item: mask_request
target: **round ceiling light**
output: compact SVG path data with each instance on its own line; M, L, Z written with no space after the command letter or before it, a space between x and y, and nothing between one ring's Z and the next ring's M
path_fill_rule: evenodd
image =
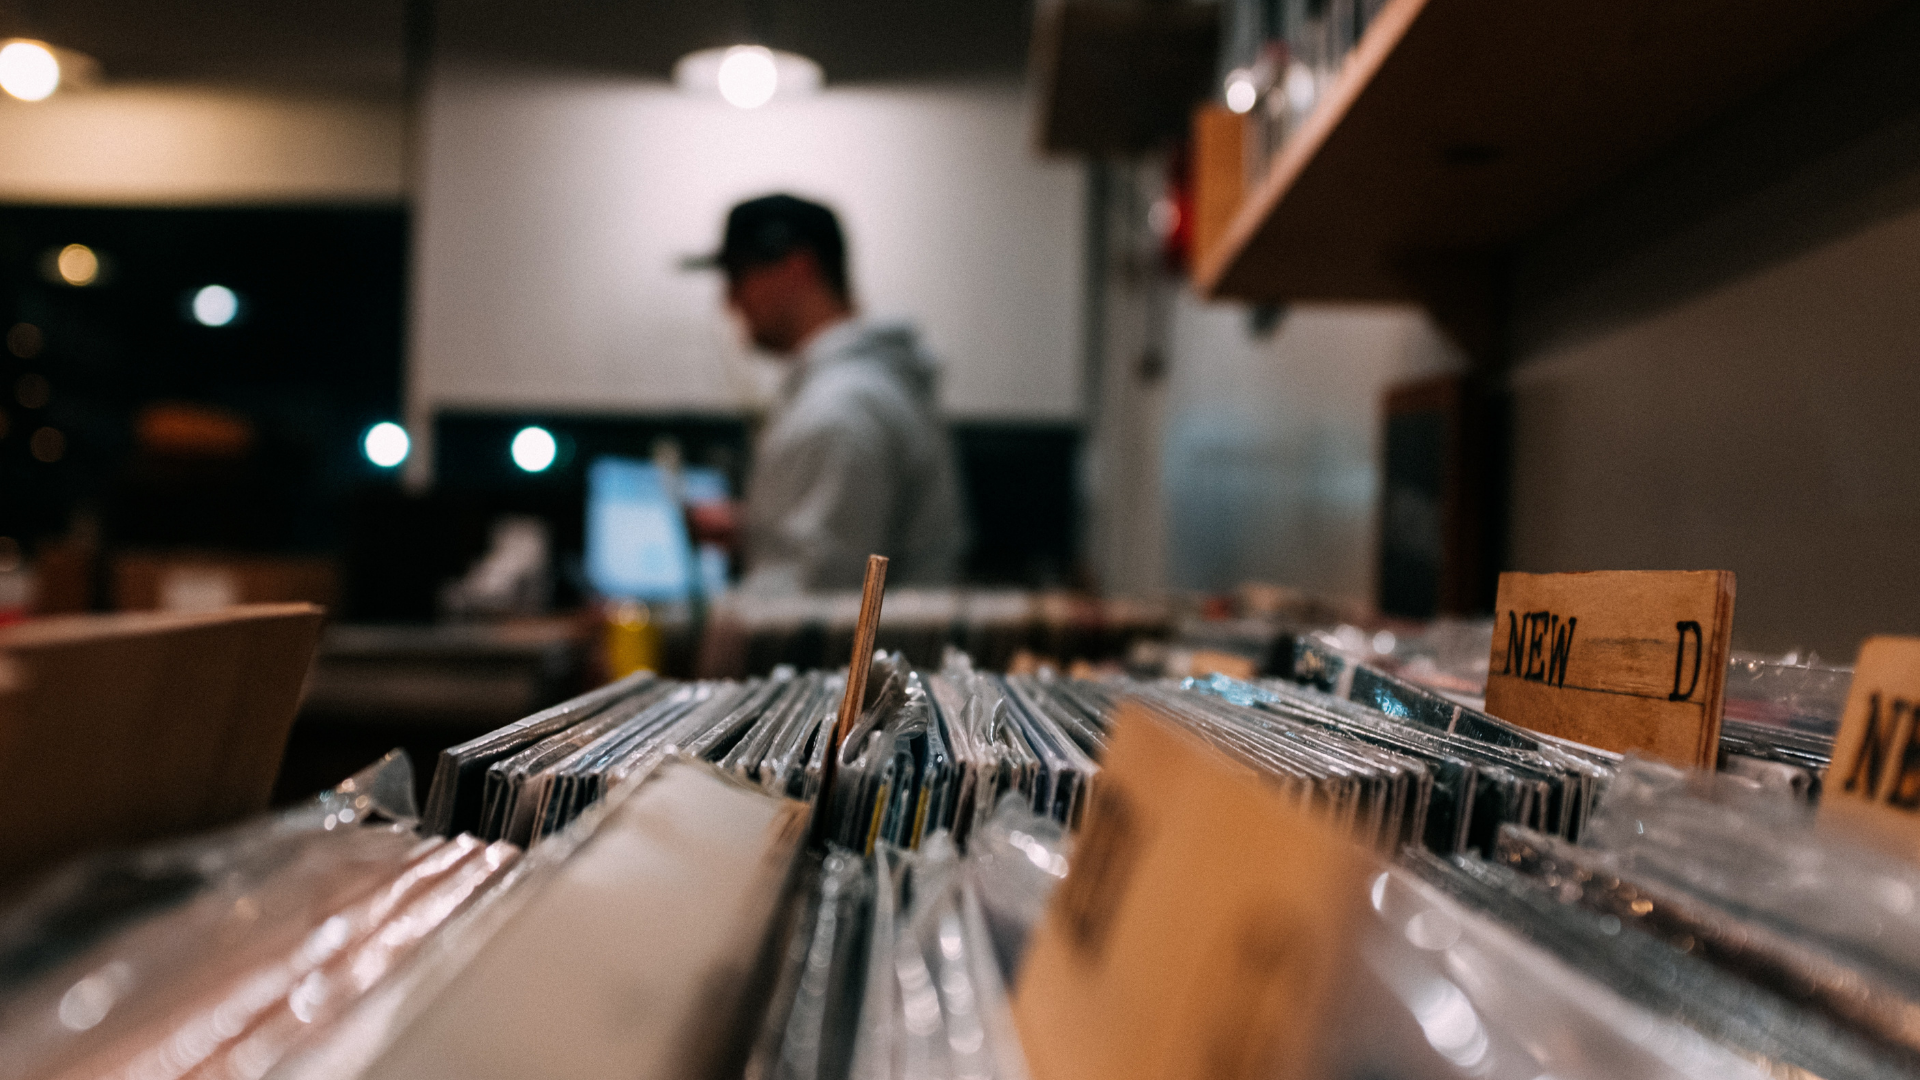
M33 102L43 101L54 94L94 87L100 82L100 65L91 56L41 41L23 38L0 39L0 91L18 100Z
M13 97L25 101L40 101L50 96L59 86L61 79L61 66L52 49L42 42L17 38L0 47L0 88Z
M823 74L818 64L802 56L755 45L737 45L732 47L703 50L683 56L675 65L674 81L683 91L703 95L717 95L730 104L742 109L757 108L776 98L796 97L816 92L823 83Z
M730 104L743 109L756 108L771 100L778 87L778 75L771 50L758 46L738 46L728 50L722 60L717 73L718 87L722 97Z
M1236 69L1226 77L1224 92L1225 103L1232 112L1244 114L1250 111L1258 101L1258 88L1254 80L1253 73L1245 69Z

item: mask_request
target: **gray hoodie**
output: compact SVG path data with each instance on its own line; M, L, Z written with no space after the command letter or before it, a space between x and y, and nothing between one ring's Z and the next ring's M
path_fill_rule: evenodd
M745 534L747 566L746 589L765 592L859 587L868 553L889 556L889 585L952 585L965 538L948 433L935 410L938 367L907 322L849 320L825 329L807 347L757 441L753 471L746 490Z

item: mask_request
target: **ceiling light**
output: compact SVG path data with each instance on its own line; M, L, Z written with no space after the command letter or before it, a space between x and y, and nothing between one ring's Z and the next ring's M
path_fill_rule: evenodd
M738 46L728 50L722 60L717 73L718 90L728 103L744 109L756 108L770 100L778 88L778 76L771 50L758 46Z
M17 38L0 47L0 88L15 98L26 101L43 101L58 88L61 78L61 67L52 49L42 42Z
M703 50L686 55L674 66L674 81L683 91L703 95L716 95L738 108L755 109L775 98L802 96L817 91L824 80L820 66L805 57L756 45L737 45L732 47Z
M1250 111L1257 102L1258 92L1252 73L1245 69L1236 69L1226 77L1224 91L1225 103L1232 112L1245 114Z
M0 41L0 91L22 101L39 102L58 92L89 88L100 83L99 63L88 55L33 39L13 38Z

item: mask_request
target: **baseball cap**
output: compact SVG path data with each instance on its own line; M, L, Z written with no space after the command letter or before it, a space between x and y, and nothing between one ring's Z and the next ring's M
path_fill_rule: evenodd
M827 206L786 194L775 194L745 201L733 207L728 215L720 249L714 253L685 260L682 265L689 269L719 268L732 275L752 266L779 260L794 251L804 249L813 252L830 281L844 290L845 272L845 242L837 217Z

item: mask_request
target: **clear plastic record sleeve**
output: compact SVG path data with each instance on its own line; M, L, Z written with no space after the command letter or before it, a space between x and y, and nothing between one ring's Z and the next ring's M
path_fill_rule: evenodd
M0 916L0 1077L141 1077L207 1080L259 1076L322 1037L477 900L491 893L517 863L518 849L465 836L421 839L413 833L412 777L404 753L395 752L309 803L208 835L84 859L37 887L19 907Z

